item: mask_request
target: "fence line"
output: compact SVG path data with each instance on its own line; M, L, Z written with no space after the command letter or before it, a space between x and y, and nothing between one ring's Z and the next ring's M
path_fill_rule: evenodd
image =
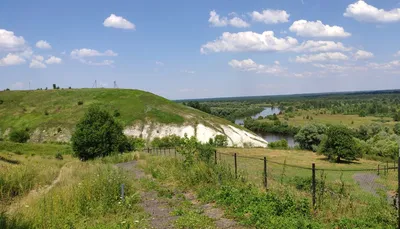
M306 183L301 190L311 192L312 206L314 210L315 210L324 203L326 203L324 192L332 194L327 198L339 198L341 200L342 197L337 197L343 195L342 189L345 185L342 176L344 172L377 172L377 175L388 175L390 170L397 170L398 172L397 180L398 186L397 193L400 193L400 171L399 167L400 163L400 157L399 155L397 166L395 161L392 168L389 166L389 162L378 164L376 168L344 169L318 168L315 163L310 163L312 167L307 167L290 164L280 162L267 159L267 157L255 157L242 155L235 153L226 153L215 150L213 155L214 159L214 164L224 161L234 166L234 176L237 180L239 176L238 165L241 164L241 159L247 159L255 161L260 161L260 165L263 165L262 170L260 166L259 170L255 168L258 164L247 164L248 167L242 171L253 171L255 176L259 173L262 177L259 178L265 190L268 190L269 183L268 179L276 180L274 179L279 177L281 185L283 184L283 180L286 175L286 167L312 171L309 173L301 174L307 178L303 181L310 179L311 183ZM176 148L148 148L143 151L147 151L150 154L163 155L167 155L182 159L182 156ZM338 192L335 182L325 184L325 180L327 175L325 172L339 172L341 173L340 177L341 187ZM293 178L299 179L303 177L298 177L298 170L295 170L291 177ZM316 172L318 171L322 172L320 180L317 181ZM269 166L269 164L283 166L281 171L273 166ZM394 204L398 211L398 215L400 216L400 208L397 204ZM226 158L221 157L221 155L232 157L228 162ZM277 176L273 174L273 171L278 171L282 173ZM291 185L293 179L289 179L285 184ZM398 224L400 229L400 218L398 216ZM398 200L398 194L394 201ZM366 181L371 183L375 181ZM170 154L172 150L174 154ZM242 161L245 165L247 163ZM336 201L332 199L331 201Z

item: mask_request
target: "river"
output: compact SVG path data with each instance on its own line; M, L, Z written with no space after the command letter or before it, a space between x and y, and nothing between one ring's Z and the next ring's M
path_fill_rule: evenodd
M296 144L294 140L294 137L289 135L283 135L271 133L255 133L258 135L268 142L273 142L285 139L287 140L289 147L294 147ZM255 115L251 116L252 119L258 119L260 116L264 117L270 115L277 114L281 113L279 108L265 107L263 111ZM236 119L235 122L238 125L244 125L244 119L246 118L239 118L241 119Z

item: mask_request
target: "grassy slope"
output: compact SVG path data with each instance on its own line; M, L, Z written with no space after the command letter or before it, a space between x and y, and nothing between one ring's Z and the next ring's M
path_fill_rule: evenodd
M119 118L125 125L132 125L136 120L147 121L153 121L166 124L201 123L206 123L228 124L228 121L204 113L173 102L148 92L138 90L118 89L66 89L64 90L22 91L4 91L0 92L0 100L4 101L0 106L0 130L3 131L8 128L24 128L28 127L32 129L39 127L45 128L60 127L72 129L76 123L83 115L90 105L95 104L99 104L108 110L112 113L118 109L121 115ZM82 101L83 105L78 106L78 101ZM48 115L44 114L47 110Z

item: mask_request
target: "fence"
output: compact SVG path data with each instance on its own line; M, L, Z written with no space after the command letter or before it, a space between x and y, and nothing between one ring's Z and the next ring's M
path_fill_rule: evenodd
M400 182L400 170L397 168L400 161L391 163L387 162L377 164L376 167L345 169L320 167L315 163L303 164L288 164L285 159L281 161L270 159L264 156L248 156L234 152L227 152L215 151L213 157L214 164L223 164L231 168L234 176L238 179L246 179L256 185L266 190L273 189L280 191L291 189L295 190L300 196L309 198L314 209L323 212L329 208L329 214L344 215L351 216L354 205L367 205L371 199L379 199L386 198L388 203L397 208L400 216L400 209L398 206L398 189ZM183 158L175 148L147 148L147 152L151 154ZM393 196L387 193L392 190Z

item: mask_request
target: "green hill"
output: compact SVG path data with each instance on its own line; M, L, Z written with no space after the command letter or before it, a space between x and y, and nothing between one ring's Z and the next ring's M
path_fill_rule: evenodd
M195 123L205 120L222 124L229 124L226 120L212 116L197 110L184 106L148 92L138 90L118 89L65 89L63 90L12 91L6 91L0 92L0 98L3 102L0 106L0 127L3 131L9 128L27 128L34 129L39 127L44 128L60 127L65 128L73 128L77 122L83 115L90 105L94 104L98 104L112 113L117 112L121 115L117 118L126 126L138 121L150 121L167 124L172 124ZM80 101L84 104L79 105Z
M124 89L66 89L60 90L12 91L0 91L0 137L6 138L12 129L29 129L32 142L55 141L69 141L76 124L90 106L96 103L107 110L123 123L128 135L140 136L149 140L153 138L174 134L182 136L186 133L194 135L204 142L218 134L223 134L228 137L230 145L243 145L247 143L264 147L265 141L252 133L228 121L189 107L179 104L145 91Z

